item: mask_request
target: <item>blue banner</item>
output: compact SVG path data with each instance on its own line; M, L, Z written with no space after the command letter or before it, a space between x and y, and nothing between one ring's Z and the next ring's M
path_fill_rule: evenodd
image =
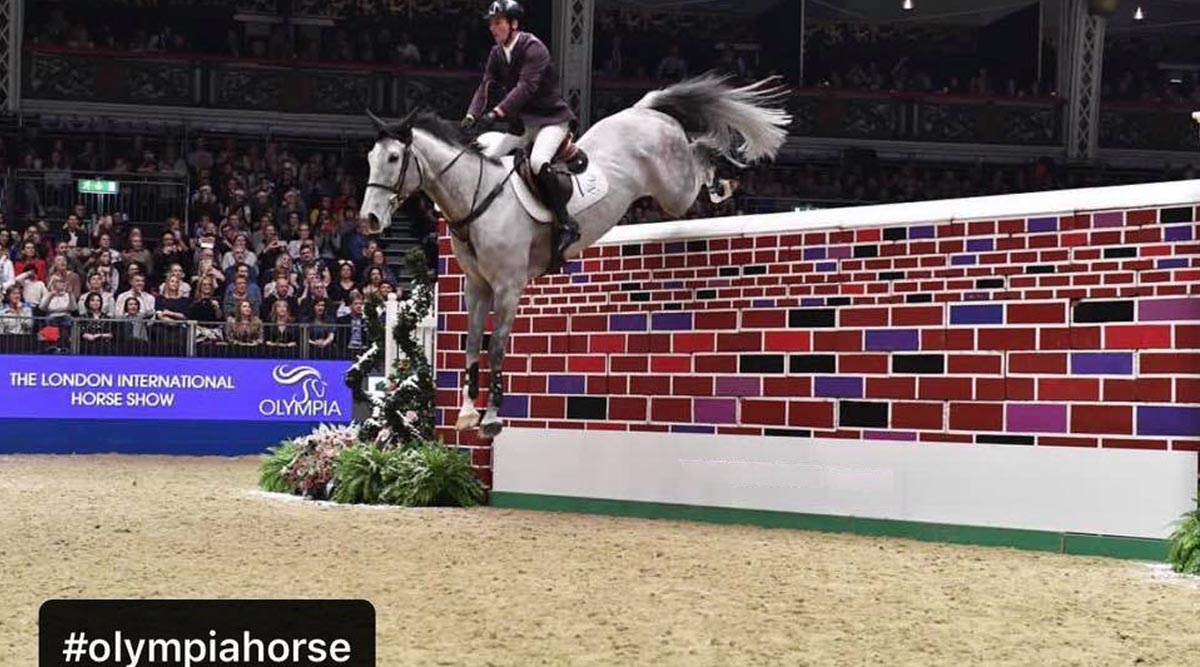
M86 419L299 422L345 423L352 419L352 395L343 378L350 362L334 361L184 358L0 355L0 419Z

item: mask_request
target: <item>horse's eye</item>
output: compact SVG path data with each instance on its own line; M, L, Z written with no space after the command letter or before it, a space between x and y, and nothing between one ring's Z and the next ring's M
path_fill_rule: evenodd
M398 154L391 154L388 159L389 163L395 163L399 161L400 157Z

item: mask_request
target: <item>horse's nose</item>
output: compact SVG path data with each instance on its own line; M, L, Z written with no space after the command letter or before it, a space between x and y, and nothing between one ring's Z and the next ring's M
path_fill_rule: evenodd
M378 216L373 212L367 214L367 219L369 227L373 233L379 233L382 229L382 224Z

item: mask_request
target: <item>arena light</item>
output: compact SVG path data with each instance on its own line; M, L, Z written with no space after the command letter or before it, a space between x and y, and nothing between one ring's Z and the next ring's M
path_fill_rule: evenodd
M1134 21L1140 21L1144 20L1145 16L1141 5L1138 5L1135 10L1133 17Z
M913 0L903 0L902 9L906 11L914 10L914 4Z

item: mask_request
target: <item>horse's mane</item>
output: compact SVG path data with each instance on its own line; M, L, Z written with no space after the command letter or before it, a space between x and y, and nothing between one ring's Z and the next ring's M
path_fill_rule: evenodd
M423 110L416 113L409 122L411 128L423 130L441 141L466 150L493 163L500 163L496 159L483 155L474 141L465 136L457 124L443 118L435 112Z

